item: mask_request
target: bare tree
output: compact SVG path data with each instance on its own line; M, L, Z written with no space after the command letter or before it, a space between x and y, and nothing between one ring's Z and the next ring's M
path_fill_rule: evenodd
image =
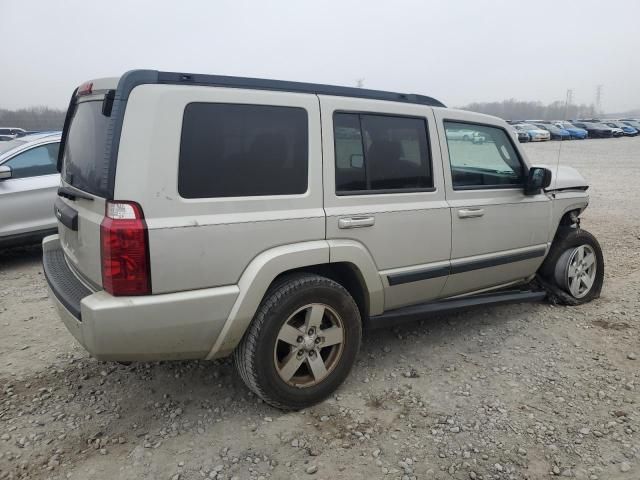
M11 110L0 109L0 127L18 127L27 130L61 130L63 126L65 115L65 111L56 109L52 109L48 107L32 107L13 111Z
M510 99L499 102L480 102L472 103L462 108L478 112L500 117L509 120L535 119L546 120L577 119L576 118L594 117L596 113L593 105L577 105L573 104L567 105L566 101L556 101L546 105L541 102L531 101L519 101L514 99Z

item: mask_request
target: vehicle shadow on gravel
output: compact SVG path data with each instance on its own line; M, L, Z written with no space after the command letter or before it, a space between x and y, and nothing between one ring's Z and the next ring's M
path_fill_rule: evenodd
M17 269L31 265L41 263L42 259L42 247L38 244L28 246L23 246L0 249L0 272L6 270L13 269Z

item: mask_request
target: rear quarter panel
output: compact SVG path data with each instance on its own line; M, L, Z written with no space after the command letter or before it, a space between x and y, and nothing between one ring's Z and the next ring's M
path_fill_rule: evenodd
M122 128L115 182L115 199L138 201L143 208L149 232L152 284L153 294L235 284L251 260L264 251L277 246L315 240L325 240L325 222L322 201L322 161L319 104L315 95L196 86L170 85L142 85L134 89L129 98ZM183 114L186 105L193 102L212 102L302 107L307 111L309 131L308 141L309 151L308 188L306 193L300 195L189 199L182 198L178 191L178 165Z

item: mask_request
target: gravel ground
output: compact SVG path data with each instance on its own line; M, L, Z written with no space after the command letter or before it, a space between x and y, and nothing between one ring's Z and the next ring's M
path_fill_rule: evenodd
M367 333L355 369L334 397L307 411L286 414L264 405L247 391L228 361L115 364L92 360L64 329L47 297L38 248L23 248L0 252L0 479L268 479L322 478L327 479L537 479L557 476L584 479L640 479L640 425L640 346L638 338L640 303L640 188L640 138L563 142L560 162L577 167L591 182L591 205L583 217L583 226L596 235L604 247L607 272L602 298L581 307L555 307L545 303L492 307L459 314L444 315L390 331ZM534 163L556 164L560 142L524 146Z

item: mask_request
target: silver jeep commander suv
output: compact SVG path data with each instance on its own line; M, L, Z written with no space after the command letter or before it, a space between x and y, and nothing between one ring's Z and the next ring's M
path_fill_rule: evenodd
M246 385L272 406L299 409L324 399L344 381L357 356L363 328L391 325L440 311L493 303L543 299L547 294L572 305L598 298L603 282L603 257L596 238L579 227L579 216L589 203L584 179L572 168L532 167L504 121L490 116L448 109L433 97L271 80L136 70L117 77L86 82L73 93L65 121L58 161L62 179L55 205L59 233L43 240L44 267L52 298L67 329L98 360L212 359L232 355Z

